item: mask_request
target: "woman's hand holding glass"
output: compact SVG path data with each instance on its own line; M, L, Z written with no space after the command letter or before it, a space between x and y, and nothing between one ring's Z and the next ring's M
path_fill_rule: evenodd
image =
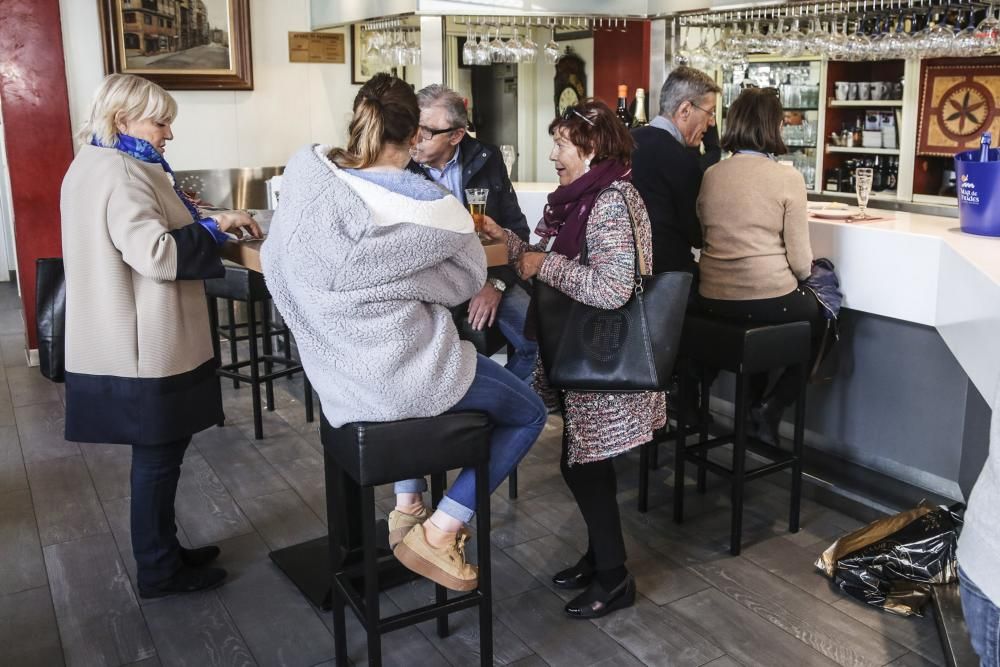
M258 239L262 238L262 232L258 224L247 212L239 210L232 210L213 213L210 217L215 221L219 229L224 233L229 233L234 235L238 238L244 238L247 236L254 239Z
M481 230L481 235L490 241L496 243L506 242L506 230L495 222L490 216L484 214Z
M537 276L548 253L540 252L527 252L522 254L517 263L517 273L521 279L526 280L533 278Z

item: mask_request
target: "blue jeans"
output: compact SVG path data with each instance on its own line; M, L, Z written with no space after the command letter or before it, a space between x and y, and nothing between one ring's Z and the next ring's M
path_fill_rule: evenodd
M497 363L482 355L478 355L475 378L464 397L446 412L474 411L487 413L493 428L490 441L489 481L491 494L517 465L535 442L547 420L547 411L543 402L531 388ZM465 523L469 522L474 514L475 500L475 469L464 468L437 507L441 511ZM398 481L394 486L395 493L419 493L427 489L426 479Z
M1000 667L1000 608L983 593L968 577L963 570L959 567L960 592L963 611L973 648L980 658L982 667Z
M137 582L140 588L156 586L175 574L181 567L180 545L177 539L174 506L178 481L185 452L191 440L190 436L179 440L159 445L133 445L132 450L131 481L131 535L133 551L137 567Z
M522 380L527 381L530 377L533 371L537 354L537 342L525 338L524 329L530 297L526 291L518 285L514 284L508 287L503 294L497 313L496 324L505 338L510 342L514 349L514 354L509 357L505 367L512 373Z

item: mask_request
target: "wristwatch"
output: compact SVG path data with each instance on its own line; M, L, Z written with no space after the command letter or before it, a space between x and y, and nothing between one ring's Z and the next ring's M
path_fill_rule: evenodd
M505 282L497 278L489 278L488 281L496 290L502 294L506 290L507 286Z

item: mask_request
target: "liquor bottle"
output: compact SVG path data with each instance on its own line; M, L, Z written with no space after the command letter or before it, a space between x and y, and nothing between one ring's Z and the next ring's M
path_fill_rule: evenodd
M872 180L872 191L877 192L885 190L883 166L879 155L874 158L874 163L872 166L873 173Z
M473 118L473 112L469 108L469 103L468 98L463 98L463 102L465 106L467 115L466 134L476 139L476 127Z
M892 158L889 165L886 183L886 189L895 191L897 187L898 177L898 158Z
M619 120L624 124L627 129L631 124L631 119L627 107L627 85L622 84L618 86L618 99L616 113Z
M852 132L853 142L853 147L862 147L863 143L863 139L862 120L860 116L858 116L854 127Z
M644 126L648 124L646 109L646 105L645 92L643 88L637 88L634 102L635 110L631 126L635 128Z
M989 153L992 136L990 131L986 131L981 138L981 142L979 160L981 162L989 162Z

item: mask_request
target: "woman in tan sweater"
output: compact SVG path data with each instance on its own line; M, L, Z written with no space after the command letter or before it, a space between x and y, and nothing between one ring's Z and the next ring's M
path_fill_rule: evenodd
M730 109L722 146L734 155L707 170L696 206L705 238L700 263L699 303L706 314L745 322L778 323L807 320L812 324L814 353L822 332L822 317L818 301L810 290L798 286L810 275L812 259L807 218L807 196L803 178L797 170L777 162L773 155L788 152L781 138L783 109L773 89L750 88L743 92ZM786 369L767 393L767 375L753 377L751 418L761 437L775 445L778 441L778 428L783 410L795 400L798 378Z

